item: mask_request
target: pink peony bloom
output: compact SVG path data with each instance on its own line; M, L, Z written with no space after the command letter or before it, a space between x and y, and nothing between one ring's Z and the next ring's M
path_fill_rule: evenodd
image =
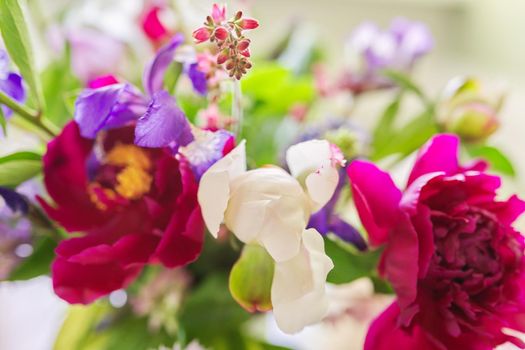
M392 284L398 299L371 324L364 350L392 349L392 344L401 349L492 349L501 344L511 342L523 348L525 344L518 339L505 333L504 329L525 332L525 294L522 287L525 282L524 237L510 226L525 209L525 202L514 196L504 201L496 200L496 191L500 186L500 178L484 172L487 163L477 162L462 167L458 162L458 137L450 135L437 135L420 150L405 191L398 190L388 174L367 161L355 161L348 167L355 203L364 226L368 232L371 244L385 246L378 271Z

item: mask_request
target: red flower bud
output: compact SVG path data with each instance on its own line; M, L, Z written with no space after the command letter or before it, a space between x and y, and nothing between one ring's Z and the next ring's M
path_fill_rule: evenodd
M214 34L215 38L216 38L220 41L224 41L228 36L228 31L224 27L220 26L215 29Z
M223 50L217 57L217 64L221 65L222 64L229 58L229 50Z
M194 31L192 35L196 42L197 43L201 43L206 41L209 40L210 36L210 31L208 28L204 27L201 27Z
M237 45L237 49L242 52L243 51L247 50L250 44L250 40L248 39L242 39Z
M213 20L217 23L219 23L223 22L226 18L226 5L222 5L220 6L217 4L213 4L212 11L212 16Z
M246 18L244 19L243 19L239 22L239 26L243 29L248 30L257 28L259 25L258 21L254 19Z
M245 50L240 52L242 56L243 55L245 57L250 57L251 55L250 50L248 49Z

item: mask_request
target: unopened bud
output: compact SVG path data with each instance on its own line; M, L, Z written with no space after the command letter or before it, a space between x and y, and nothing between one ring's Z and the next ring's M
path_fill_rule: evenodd
M250 44L250 40L248 39L244 39L240 41L239 42L237 45L237 49L242 52L243 51L247 50Z
M239 23L239 27L240 27L245 30L249 30L257 28L259 25L258 21L254 19L247 18L243 18Z
M214 37L221 41L223 41L228 38L228 33L227 29L221 26L220 26L216 28L214 32Z
M229 58L229 51L228 49L224 49L226 50L221 51L217 57L217 64L221 65L222 64Z
M242 56L243 55L245 57L249 58L251 55L250 50L248 49L240 52Z
M192 35L196 42L197 43L201 43L206 41L209 40L210 36L210 31L208 28L204 27L201 27L194 31Z
M223 22L226 18L226 5L222 5L220 6L217 4L213 4L212 11L212 17L215 22L215 23L219 23Z
M243 15L242 11L238 11L235 16L234 19L234 21L237 21L241 19L242 17L242 13Z

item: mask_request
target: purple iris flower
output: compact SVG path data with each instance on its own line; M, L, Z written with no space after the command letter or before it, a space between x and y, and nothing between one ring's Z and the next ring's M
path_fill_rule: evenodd
M198 63L190 63L185 65L185 71L192 83L193 89L199 94L203 96L207 95L207 79L205 73L198 69Z
M352 34L348 43L347 53L352 56L351 61L358 61L361 65L348 69L341 82L342 87L346 88L356 93L376 89L386 88L393 86L392 82L382 76L381 71L386 69L406 72L410 71L419 58L430 52L433 46L433 39L429 30L423 23L409 21L402 18L393 19L389 30L382 30L374 23L366 22L357 27Z
M82 136L89 138L95 138L98 132L130 124L136 123L135 136L135 144L144 147L171 147L175 153L179 146L185 146L194 140L189 122L184 113L178 106L174 98L163 89L163 81L166 71L174 58L175 52L183 40L183 36L179 34L174 36L170 42L159 50L154 58L147 66L143 75L144 89L147 93L147 97L131 84L114 84L94 89L87 89L83 91L75 103L75 119L80 128Z
M9 66L9 58L6 51L0 49L0 91L1 91L15 100L19 102L24 102L26 97L25 91L22 82L22 77L18 74L10 71ZM4 116L8 117L13 113L10 109L3 105L1 106Z
M343 240L352 244L361 251L367 250L367 243L361 235L358 230L342 219L336 212L336 205L340 198L342 189L348 185L348 182L345 169L341 168L339 171L339 182L330 201L320 210L312 215L308 224L307 228L314 228L323 235L327 235L329 233L333 233Z
M3 199L8 208L14 213L28 214L29 206L28 202L25 197L14 190L4 187L0 187L0 195Z

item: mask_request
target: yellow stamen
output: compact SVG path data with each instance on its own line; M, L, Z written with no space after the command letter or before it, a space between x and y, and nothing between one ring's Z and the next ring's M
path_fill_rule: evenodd
M117 180L118 184L115 189L119 194L125 198L130 199L137 199L148 192L149 192L152 180L150 174L146 171L138 167L129 165L117 175Z
M125 166L123 167L131 166L148 171L151 167L151 162L146 152L142 149L136 146L127 144L117 144L106 156L106 163L117 166Z

